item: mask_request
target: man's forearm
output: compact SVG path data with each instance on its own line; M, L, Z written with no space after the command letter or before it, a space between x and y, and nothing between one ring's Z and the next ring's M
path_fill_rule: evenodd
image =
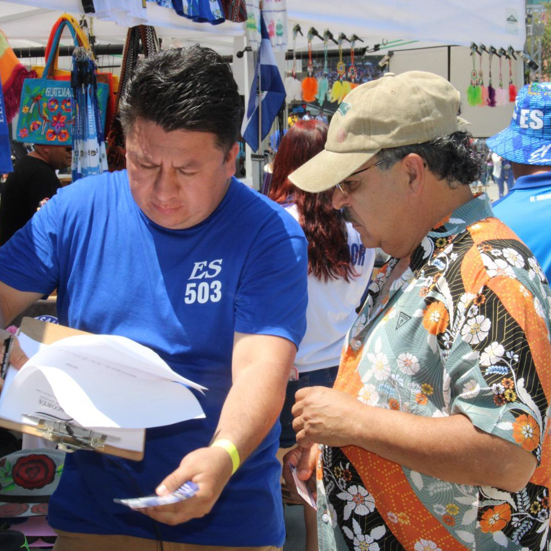
M531 476L536 465L535 458L515 444L477 429L466 416L459 414L444 418L423 417L412 414L367 406L358 402L363 415L349 417L353 438L359 446L385 458L419 472L455 483L484 486L494 486L510 491L517 491L525 485ZM502 462L499 469L495 468L495 457L507 457L507 461Z
M234 443L237 448L242 461L252 453L265 437L279 416L284 401L286 384L296 351L295 345L284 339L276 337L252 335L242 335L236 337L234 352L233 384L224 404L218 426L214 436L215 439L227 439Z
M422 417L409 413L374 407L362 403L348 394L331 389L315 387L297 391L297 402L293 408L294 426L299 444L307 446L314 442L339 447L354 445L361 447L384 458L424 474L455 483L482 486L493 486L514 492L524 487L535 469L536 461L532 455L515 444L477 429L466 416L459 414L443 418ZM495 468L495 457L507 457L506 461L500 462L500 469Z
M266 336L236 334L232 362L233 385L225 401L214 437L219 440L230 440L236 447L241 463L254 451L272 427L278 416L283 403L286 382L296 351L294 344L282 338ZM209 514L229 480L235 466L231 451L212 446L207 448L200 448L185 456L176 470L165 478L157 489L158 494L165 495L175 490L186 481L192 480L200 487L194 500L185 501L145 510L146 514L163 523L174 525Z
M244 371L241 377L235 381L223 407L219 423L213 439L227 439L233 442L237 448L242 461L255 450L267 434L275 422L281 410L284 401L285 383L280 381L272 381L270 387L266 384L269 380L246 380L247 374L252 377L258 376L258 369L251 368Z

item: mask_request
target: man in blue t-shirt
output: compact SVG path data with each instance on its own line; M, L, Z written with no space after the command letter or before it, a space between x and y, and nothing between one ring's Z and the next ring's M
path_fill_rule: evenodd
M147 430L145 457L140 463L82 450L68 456L60 484L49 504L49 521L59 535L55 551L158 549L155 540L174 543L169 549L179 550L243 548L270 550L283 546L284 530L279 480L281 468L275 456L280 429L277 420L284 399L286 382L305 328L307 258L305 237L297 223L277 205L233 179L241 114L239 92L228 65L212 50L197 47L164 51L141 62L122 100L120 117L126 134L127 170L84 179L62 190L0 250L0 309L4 324L42 296L57 289L59 323L91 332L127 336L155 350L176 372L208 388L204 396L198 396L207 418ZM150 519L113 501L118 498L170 493L190 479L199 486L198 495L184 502L144 510Z
M523 87L517 96L514 113L509 127L486 141L490 149L511 163L516 183L505 197L494 203L493 208L495 216L505 222L529 247L545 272L548 282L551 278L551 233L548 228L551 222L551 83L533 83Z

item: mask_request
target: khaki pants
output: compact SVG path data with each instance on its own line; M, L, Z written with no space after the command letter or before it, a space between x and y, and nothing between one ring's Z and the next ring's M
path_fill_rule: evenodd
M121 535L107 536L101 535L66 532L59 530L55 530L58 535L58 538L54 547L54 551L158 551L161 549L158 541ZM273 546L259 547L231 547L209 546L163 542L164 551L281 551L281 548L277 548Z

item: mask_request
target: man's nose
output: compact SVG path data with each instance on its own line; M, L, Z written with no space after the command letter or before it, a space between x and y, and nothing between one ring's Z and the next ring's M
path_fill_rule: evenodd
M333 191L332 198L332 205L334 209L339 210L343 208L347 203L347 199L346 195L341 192L336 186Z
M155 193L159 199L167 199L175 196L178 192L178 185L177 176L174 170L169 168L167 169L161 169L155 183Z

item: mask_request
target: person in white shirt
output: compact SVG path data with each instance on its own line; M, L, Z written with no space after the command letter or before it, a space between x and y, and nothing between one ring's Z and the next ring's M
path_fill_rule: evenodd
M326 124L328 124L328 120L325 114L323 109L320 109L319 113L318 114L315 118L315 119L320 121Z

